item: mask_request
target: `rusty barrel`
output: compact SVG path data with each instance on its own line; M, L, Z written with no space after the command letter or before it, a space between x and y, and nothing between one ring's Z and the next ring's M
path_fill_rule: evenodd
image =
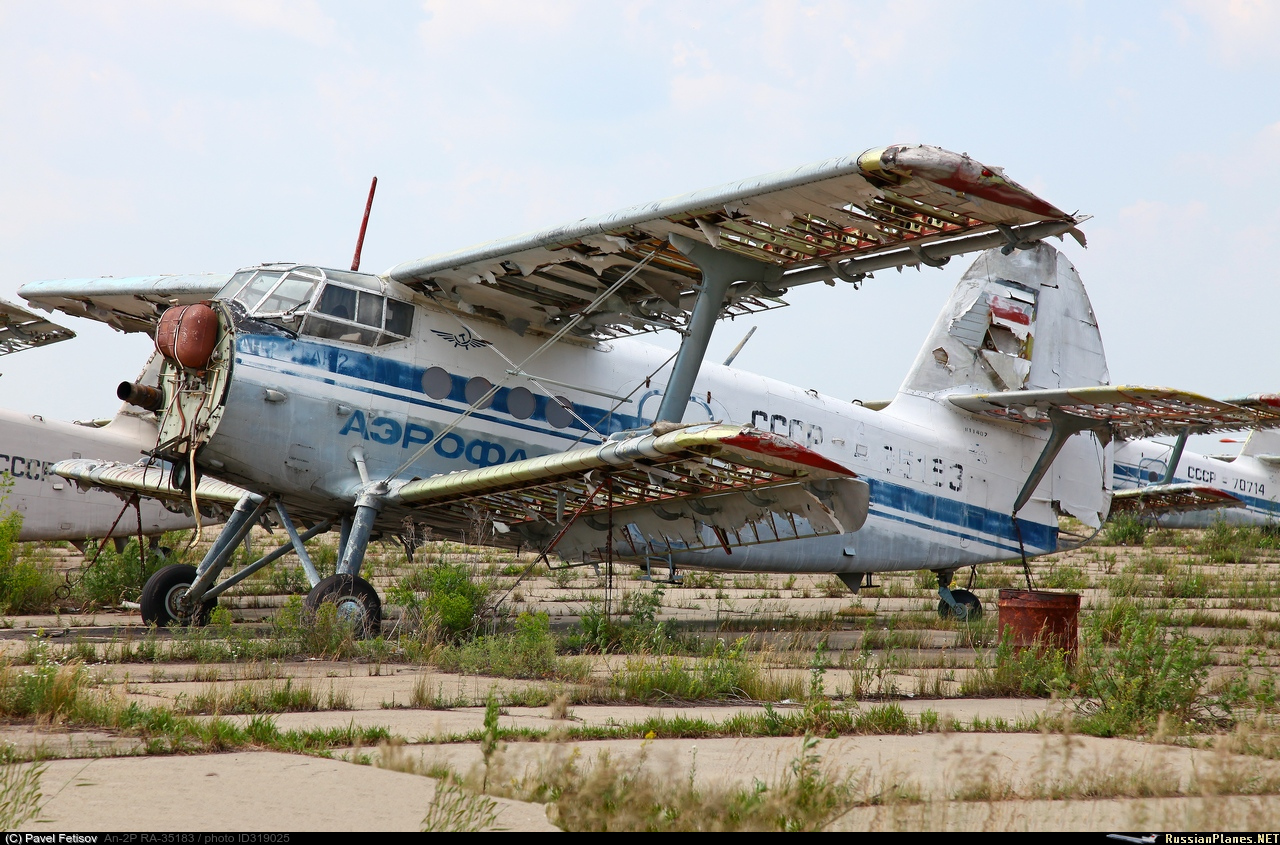
M1078 618L1080 603L1080 594L1008 589L1000 589L998 603L999 635L1002 641L1008 628L1012 644L1017 648L1031 647L1061 649L1065 651L1069 660L1075 659L1078 648Z

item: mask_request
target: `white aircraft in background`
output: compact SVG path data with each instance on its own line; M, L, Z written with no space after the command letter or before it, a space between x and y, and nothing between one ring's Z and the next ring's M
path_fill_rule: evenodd
M155 416L125 403L114 418L86 423L49 420L42 417L0 409L0 473L11 482L2 506L22 514L19 541L66 540L83 549L86 540L111 537L120 545L141 533L151 536L195 526L195 519L190 515L172 512L153 499L142 499L136 513L124 514L122 498L105 490L79 487L52 472L54 463L87 455L132 463L154 445L156 426ZM18 305L0 300L0 356L73 338L76 334Z
M175 564L155 573L141 596L147 622L200 624L220 594L287 552L296 551L313 585L306 605L334 602L369 635L380 629L381 599L359 572L370 538L401 533L408 522L498 545L553 551L569 564L664 561L674 566L724 571L833 573L856 590L872 572L928 569L938 574L940 612L963 617L981 612L976 596L949 586L960 567L1052 552L1080 541L1059 531L1060 514L1099 527L1111 507L1112 440L1196 429L1218 431L1276 425L1280 411L1265 402L1226 403L1164 388L1112 387L1092 307L1074 267L1041 239L1071 233L1080 221L1008 180L999 169L935 147L902 144L738 182L394 267L380 275L281 263L243 269L218 289L166 290L162 279L102 279L30 283L20 293L34 303L154 332L164 357L157 375L120 391L160 418L152 455L172 463L171 476L90 459L62 461L54 470L83 484L189 502L192 478L212 476L247 490L199 568ZM951 255L984 250L955 288L893 401L879 410L702 360L718 318L778 307L787 289L814 281L858 283L874 270L945 263ZM252 526L270 516L291 540L219 582L235 548ZM333 526L341 527L336 573L322 577L306 555L305 540ZM664 328L682 333L676 355L632 337ZM825 354L843 356L838 336Z
M1237 455L1208 455L1185 451L1185 437L1179 437L1172 445L1146 439L1124 443L1116 450L1114 466L1114 485L1117 492L1116 509L1151 516L1167 527L1205 528L1220 520L1231 524L1280 525L1280 433L1268 429L1251 432ZM1278 397L1254 397L1260 399L1280 403Z

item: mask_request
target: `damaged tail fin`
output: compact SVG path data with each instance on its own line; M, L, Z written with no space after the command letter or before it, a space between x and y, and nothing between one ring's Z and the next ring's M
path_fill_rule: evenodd
M1013 251L1006 256L998 248L981 253L959 282L935 324L900 390L922 395L960 388L981 392L1092 386L1110 383L1102 342L1093 310L1078 273L1064 255L1042 241L1030 249Z

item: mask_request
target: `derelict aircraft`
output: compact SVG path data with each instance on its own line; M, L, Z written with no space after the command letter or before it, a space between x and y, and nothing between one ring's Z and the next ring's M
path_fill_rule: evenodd
M1116 449L1114 463L1115 504L1125 511L1149 518L1169 528L1205 528L1217 521L1240 525L1280 525L1280 435L1270 429L1251 431L1237 454L1206 454L1185 451L1186 435L1180 435L1171 445L1144 438L1126 442Z
M156 501L139 497L133 500L134 518L126 518L118 499L110 493L69 483L51 471L56 461L88 455L96 458L131 461L155 442L155 417L135 407L124 405L114 418L78 424L0 409L0 469L12 485L3 494L3 506L22 515L18 541L67 540L83 550L87 539L112 537L121 546L128 537L140 534L150 536L194 526L194 518L163 507ZM76 333L18 305L0 299L0 356L74 339Z
M238 271L216 290L162 277L33 282L19 292L32 303L155 333L161 361L154 382L121 385L121 396L158 416L158 437L151 454L172 464L171 472L86 459L59 462L54 471L86 485L189 503L192 480L204 475L245 488L218 501L233 512L200 566L166 566L147 582L140 605L146 622L200 624L222 592L292 549L312 582L307 607L333 602L368 635L380 630L381 599L360 573L368 541L416 525L501 546L553 550L567 563L630 561L723 571L834 573L856 591L873 572L923 569L937 572L940 613L965 617L981 611L975 595L950 587L959 568L1051 552L1081 540L1059 530L1059 514L1097 527L1110 511L1113 440L1179 432L1260 428L1280 423L1280 408L1261 396L1226 403L1167 388L1112 387L1092 307L1074 267L1043 238L1078 233L1080 221L969 156L921 145L895 145L708 189L392 267L382 275L274 263ZM894 400L880 411L703 360L716 320L778 307L788 289L814 282L858 284L875 270L944 264L952 255L983 250L948 300ZM282 526L290 541L219 582L233 551L250 527L267 518ZM334 526L341 532L336 573L323 578L308 557L304 541ZM664 328L683 335L675 355L633 337Z

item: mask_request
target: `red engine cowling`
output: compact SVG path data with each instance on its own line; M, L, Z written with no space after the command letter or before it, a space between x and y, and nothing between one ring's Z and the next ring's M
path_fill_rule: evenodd
M200 303L186 306L169 308L161 315L156 334L156 348L162 355L186 368L199 370L207 367L216 345L218 332L218 315L210 306Z

